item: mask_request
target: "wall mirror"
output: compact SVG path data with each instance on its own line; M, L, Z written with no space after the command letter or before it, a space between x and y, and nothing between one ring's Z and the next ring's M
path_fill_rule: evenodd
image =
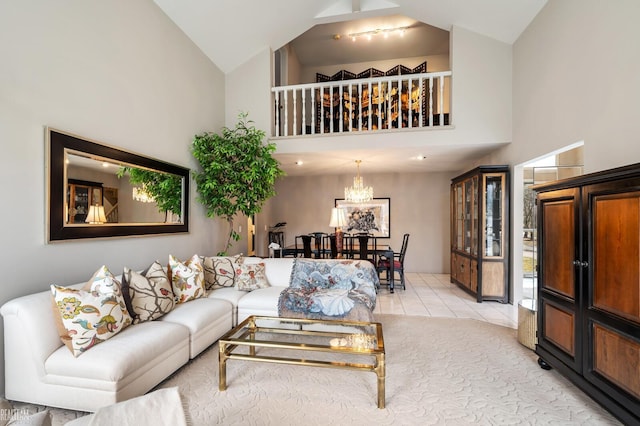
M189 169L105 145L47 127L46 131L48 164L47 237L49 242L74 239L116 237L170 233L188 232L189 180Z

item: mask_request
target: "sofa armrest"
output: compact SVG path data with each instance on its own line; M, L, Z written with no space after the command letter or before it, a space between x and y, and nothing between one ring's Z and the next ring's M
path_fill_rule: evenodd
M0 313L3 317L4 322L5 374L11 371L23 371L28 370L30 374L44 376L44 361L63 344L58 334L54 318L50 291L45 291L17 298L6 302L0 309Z

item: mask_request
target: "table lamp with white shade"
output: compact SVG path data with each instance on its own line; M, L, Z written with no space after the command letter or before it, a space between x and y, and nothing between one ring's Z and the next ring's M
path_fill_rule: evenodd
M336 228L335 234L336 238L337 257L340 258L342 257L343 239L342 227L347 225L347 219L345 209L342 208L332 207L330 222L329 226Z
M107 222L104 207L97 205L90 205L87 217L85 221L90 224L102 224Z

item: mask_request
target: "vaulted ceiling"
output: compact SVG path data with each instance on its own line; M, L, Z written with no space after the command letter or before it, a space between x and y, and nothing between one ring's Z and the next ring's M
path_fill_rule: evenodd
M340 0L153 0L224 73L231 71L265 48L278 49L318 24L344 22L366 18L403 15L447 31L454 25L512 44L544 5L547 0Z
M153 0L182 30L223 72L228 73L267 48L276 50L291 42L302 65L328 65L363 62L402 57L437 55L448 51L448 31L455 25L509 44L513 43L545 4L546 0L215 0ZM313 171L308 169L304 174L337 173L347 165L351 168L354 154L362 158L371 157L367 169L378 172L398 169L398 162L404 162L404 170L454 170L460 162L484 155L492 150L491 145L453 149L442 148L437 157L429 160L430 165L423 162L406 163L408 157L415 158L415 151L394 151L397 159L379 152L324 152L314 156L308 152L305 159L311 159ZM385 28L391 26L406 26L421 32L420 50L407 54L401 50L409 43L395 44L392 39L369 50L362 43L356 47L344 35L373 28ZM283 155L279 160L285 163L289 175L302 174L300 170L293 166L295 156ZM335 40L335 34L340 34L340 40Z

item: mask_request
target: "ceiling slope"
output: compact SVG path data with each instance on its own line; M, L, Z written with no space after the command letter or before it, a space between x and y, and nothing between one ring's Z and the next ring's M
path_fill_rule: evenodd
M544 5L546 0L344 0L153 0L165 13L224 73L228 73L266 48L276 50L297 37L317 24L359 19L369 17L401 14L445 30L450 30L452 26L459 26L509 44L513 43Z

